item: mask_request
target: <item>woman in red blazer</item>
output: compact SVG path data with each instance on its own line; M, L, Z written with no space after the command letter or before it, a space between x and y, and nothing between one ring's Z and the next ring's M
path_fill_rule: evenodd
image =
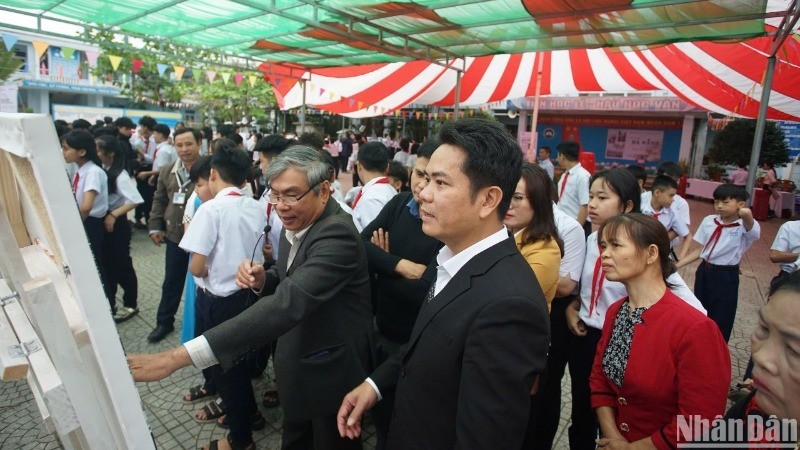
M669 258L669 238L665 229L657 220L642 214L625 214L609 220L600 229L601 264L608 280L625 284L629 296L611 305L607 313L590 380L592 405L597 414L603 438L598 441L598 446L609 449L638 448L672 449L693 437L678 434L679 416L683 416L688 424L702 418L711 421L725 410L731 368L729 351L715 323L667 289L665 279L675 270Z

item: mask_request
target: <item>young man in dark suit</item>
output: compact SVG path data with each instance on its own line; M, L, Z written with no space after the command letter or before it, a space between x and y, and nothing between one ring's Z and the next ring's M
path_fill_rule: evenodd
M522 152L513 138L499 123L477 119L464 119L445 124L440 133L441 146L434 152L426 169L429 184L419 193L423 232L445 243L437 256L436 280L423 303L407 345L376 369L365 382L345 396L337 418L340 435L354 438L360 435L362 414L378 402L382 393L396 387L395 407L390 426L387 449L421 448L506 449L517 450L521 447L529 416L530 398L537 376L545 367L549 337L549 318L546 303L538 282L502 223L521 172Z
M267 343L277 338L278 342L274 359L280 399L284 412L282 449L361 449L361 442L340 437L336 428L336 412L342 397L365 378L370 369L372 333L372 314L366 256L363 243L350 217L330 197L330 178L333 168L324 162L318 151L296 145L286 150L272 161L265 175L271 189L269 199L285 228L278 262L268 270L247 260L240 264L236 281L240 287L253 289L262 299L242 313L181 346L156 355L129 355L129 365L136 381L151 381L164 378L176 370L193 364L200 369L219 364L225 372ZM224 439L216 444L222 450L234 447Z

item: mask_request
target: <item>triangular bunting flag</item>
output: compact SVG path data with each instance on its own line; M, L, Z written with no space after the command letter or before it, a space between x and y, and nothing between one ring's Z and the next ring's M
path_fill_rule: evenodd
M349 100L349 106L352 107L355 101L355 99L351 98Z
M210 83L213 83L217 74L217 72L212 70L209 70L205 72Z
M132 69L134 73L138 73L138 72L141 68L143 65L143 60L139 59L133 59L132 62Z
M62 56L67 60L71 60L73 55L75 51L75 49L70 47L63 47L62 45L61 50Z
M36 54L41 58L46 50L48 49L49 45L48 43L34 40L32 43L34 47Z
M169 66L166 64L158 63L157 65L157 69L159 76L163 76L165 72Z
M332 99L330 100L334 99L335 95L333 92L329 92L329 99Z
M99 53L97 51L91 50L84 51L89 65L89 67L95 67Z
M227 84L229 81L231 74L230 72L222 72L221 75L222 78L224 83Z
M177 80L181 80L185 71L185 66L176 65L172 67L175 73L175 77Z
M243 80L243 75L239 73L238 73L234 75L235 84L238 86L241 85L241 84Z
M420 119L422 113L418 111L415 114L417 119Z
M358 108L359 110L363 109L363 107L364 103L360 101L358 103Z
M18 40L18 37L14 35L10 34L3 33L1 36L4 43L8 51L11 51L13 47Z
M117 70L122 59L122 57L121 56L113 55L107 55L111 64L113 71Z
M281 80L281 78L280 77L276 77L272 80L274 80L275 86L280 86Z
M324 88L320 88L319 91L319 96L322 96L324 94L325 90Z
M312 92L316 90L316 85L314 83L310 83L310 89Z
M192 69L193 79L194 77L195 82L199 83L202 75L202 70L198 69Z
M256 82L258 78L256 75L249 75L248 77L251 87L254 87Z

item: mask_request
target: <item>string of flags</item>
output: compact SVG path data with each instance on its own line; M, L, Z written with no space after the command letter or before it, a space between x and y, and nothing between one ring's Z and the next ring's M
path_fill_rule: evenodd
M240 86L246 79L252 88L261 77L256 75L226 71L208 70L204 71L199 68L189 68L195 82L201 82L203 73L205 73L209 83L213 83L218 73L225 84L228 84L232 76L236 86ZM95 50L81 50L86 56L86 60L90 68L96 68L99 55L107 58L114 72L118 70L123 60L122 56L110 54L101 54ZM170 65L157 62L156 67L159 76L173 76L177 80L182 80L187 67L180 65ZM11 51L19 39L16 35L9 33L0 33L3 42L7 50ZM32 44L38 57L41 58L50 47L48 42L33 40ZM144 66L145 61L140 58L131 58L132 72L138 74ZM77 49L60 45L61 54L66 60L71 60ZM173 74L166 74L171 69Z

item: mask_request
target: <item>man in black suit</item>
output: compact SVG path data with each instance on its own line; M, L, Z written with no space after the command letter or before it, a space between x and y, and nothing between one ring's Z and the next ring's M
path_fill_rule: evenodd
M395 409L389 431L388 449L519 449L526 431L532 390L537 376L545 367L549 337L549 318L545 300L538 282L502 223L521 172L522 153L512 136L498 123L479 119L464 119L445 124L440 133L441 146L434 152L426 169L429 184L419 193L423 232L445 243L436 260L438 266L436 280L421 309L407 345L375 370L365 382L345 396L337 418L340 435L354 438L360 435L362 414L379 400L382 392L396 386Z
M278 389L284 413L282 449L361 449L361 442L340 437L336 428L336 412L342 397L365 378L371 368L372 318L369 282L364 245L349 215L330 199L329 179L332 169L317 151L297 145L286 150L272 161L265 175L271 190L269 200L283 223L284 231L278 262L268 270L247 260L238 267L237 283L240 287L253 289L262 299L238 316L206 332L200 337L172 350L152 355L129 355L129 365L136 381L151 381L164 378L179 368L194 364L198 369L220 364L223 370L227 370L267 343L278 338L275 360L276 377L280 380ZM230 442L220 442L219 449L225 449Z

